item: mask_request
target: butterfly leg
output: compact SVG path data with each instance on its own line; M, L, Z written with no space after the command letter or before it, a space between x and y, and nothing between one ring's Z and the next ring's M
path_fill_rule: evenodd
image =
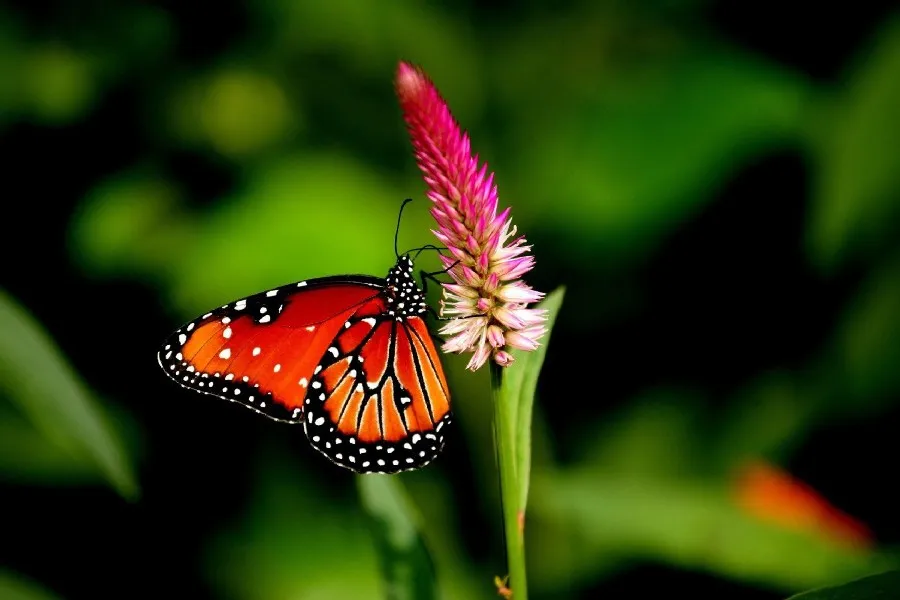
M447 268L439 271L431 272L427 272L423 270L420 270L420 275L422 282L422 286L423 294L427 295L427 286L429 280L436 282L441 286L442 282L434 276L446 273L460 262L456 261L454 264ZM427 308L436 320L445 321L454 320L454 317L441 317L435 309L429 305Z

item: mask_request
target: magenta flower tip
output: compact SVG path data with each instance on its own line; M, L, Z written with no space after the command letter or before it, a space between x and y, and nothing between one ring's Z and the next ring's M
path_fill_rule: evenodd
M441 261L455 283L444 284L441 315L451 317L439 333L449 337L442 347L445 352L471 352L468 369L477 370L491 358L499 366L507 366L514 361L508 349L534 350L545 333L546 311L527 307L543 298L543 293L535 291L520 279L534 267L534 258L528 254L530 247L512 224L510 207L497 214L498 196L493 173L471 153L470 138L460 128L437 89L422 69L406 62L399 62L395 82L396 90L411 139L416 160L428 187L427 196L432 202L431 214L438 226L433 232L437 239L448 248L452 256L441 256Z

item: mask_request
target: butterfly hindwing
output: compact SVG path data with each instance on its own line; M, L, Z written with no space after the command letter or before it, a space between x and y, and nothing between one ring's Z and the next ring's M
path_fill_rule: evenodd
M353 471L391 473L419 468L432 461L443 450L445 429L451 418L447 385L434 347L423 321L417 316L403 318L360 316L349 319L315 371L305 406L304 426L312 445L334 462Z

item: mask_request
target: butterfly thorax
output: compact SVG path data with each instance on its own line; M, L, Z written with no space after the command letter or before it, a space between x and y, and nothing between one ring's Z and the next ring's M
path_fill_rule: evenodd
M424 293L417 285L413 276L414 270L412 261L409 256L400 257L394 267L390 269L386 278L385 295L388 306L388 315L398 317L406 317L423 315L427 310Z

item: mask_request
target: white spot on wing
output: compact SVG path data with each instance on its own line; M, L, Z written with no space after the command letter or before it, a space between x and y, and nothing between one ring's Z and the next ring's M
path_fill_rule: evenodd
M179 339L179 343L180 345L184 345L185 344L187 340L187 336L184 334L179 334L178 339Z
M261 352L261 348L259 347L255 347L252 352L253 357L254 356L258 356Z
M261 323L266 323L270 321L271 320L271 316L267 314L260 318L259 321Z
M228 348L224 348L219 354L219 358L225 360L229 359L231 355L231 350Z
M281 364L276 364L273 369L274 372L279 372L281 368Z
M304 388L307 387L308 383L307 379L304 377L299 380L299 385Z
M232 335L232 330L229 325L229 327L226 327L222 334L225 339L229 339Z
M268 291L266 294L267 297L272 297L276 295L277 295L278 291L277 289L275 289Z

